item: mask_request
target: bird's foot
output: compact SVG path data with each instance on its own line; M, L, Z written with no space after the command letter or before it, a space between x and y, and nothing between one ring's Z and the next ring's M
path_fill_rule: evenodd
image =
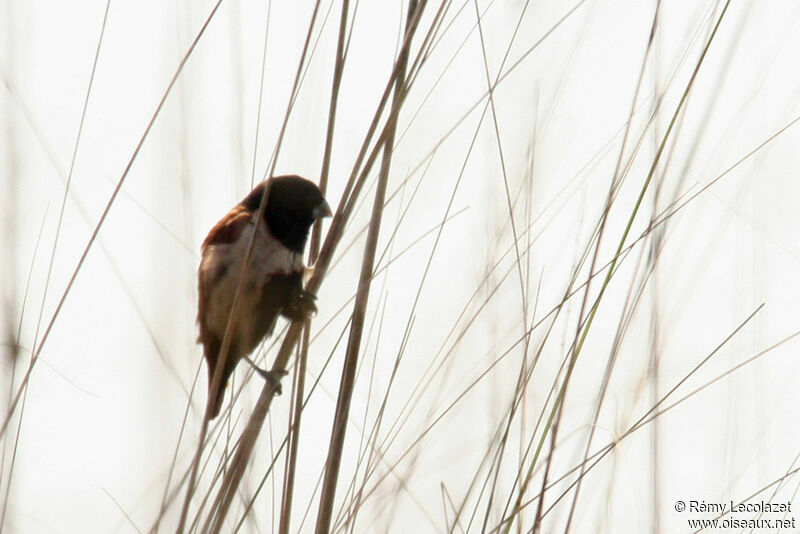
M269 383L272 387L273 391L276 396L280 396L282 393L281 379L289 373L285 370L276 370L274 369L269 371L256 367L255 369L257 373Z
M284 315L293 320L304 320L312 318L316 315L318 310L315 301L317 297L308 291L301 290L293 293L290 299L288 307L284 312Z

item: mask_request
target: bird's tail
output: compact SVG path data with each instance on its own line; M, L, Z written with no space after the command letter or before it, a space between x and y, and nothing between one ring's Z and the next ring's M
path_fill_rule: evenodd
M216 392L212 392L211 389L213 378L213 368L209 367L209 385L208 398L206 410L206 416L209 420L213 420L219 415L225 394L227 382L227 377L223 377Z
M236 365L237 359L233 353L234 347L229 348L229 356L220 378L219 385L216 392L212 391L212 384L216 367L218 363L219 349L220 344L217 339L212 337L209 341L204 343L204 352L208 369L208 398L206 410L206 417L211 421L219 415L224 398L227 384L230 377Z

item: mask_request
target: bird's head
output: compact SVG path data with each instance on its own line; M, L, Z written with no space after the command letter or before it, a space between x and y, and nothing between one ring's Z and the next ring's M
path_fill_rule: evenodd
M270 231L281 243L294 252L303 253L311 225L317 220L332 215L331 209L317 185L310 181L298 176L291 175L274 177L269 187L269 196L264 213L264 218ZM254 211L258 209L267 181L263 181L243 202L250 209Z

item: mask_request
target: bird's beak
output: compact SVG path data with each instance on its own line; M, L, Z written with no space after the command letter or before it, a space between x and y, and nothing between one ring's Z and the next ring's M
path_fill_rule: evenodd
M330 205L324 200L316 207L314 209L312 213L314 219L319 219L332 216L332 211Z

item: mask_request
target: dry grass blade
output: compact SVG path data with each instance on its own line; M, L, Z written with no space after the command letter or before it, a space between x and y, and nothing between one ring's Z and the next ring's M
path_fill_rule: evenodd
M730 4L728 0L724 6L696 64L694 69L662 139L627 223L616 250L615 257L619 256L624 246L636 215L647 191L671 133L705 58ZM526 487L543 446L544 439L552 425L558 410L562 404L578 356L584 344L602 298L614 272L614 266L617 260L613 260L593 305L590 310L580 338L573 351L569 366L555 403L550 413L549 418L533 459L529 466L525 481L520 489L517 500L512 513L515 514L522 502ZM506 534L511 530L510 522L505 529Z
M44 311L44 306L52 273L67 201L70 194L70 187L85 122L86 114L94 80L98 61L104 37L110 4L110 0L108 0L105 7L99 36L87 88L85 95L69 168L67 175L56 227L56 232L47 272L35 338L38 338L39 327ZM10 418L13 414L19 399L19 395L26 387L29 378L45 340L48 335L58 310L57 309L43 336L38 348L33 354L28 369L25 374L15 397L9 405L9 412L0 432L0 439L3 436ZM66 290L62 298L66 298Z
M397 61L399 65L399 73L395 80L395 87L390 118L392 129L385 135L383 156L362 263L357 296L354 306L352 322L345 357L331 438L325 470L316 527L317 534L324 534L329 532L346 429L348 420L365 317L373 275L378 238L380 231L398 115L405 97L405 79L409 53L408 47L404 47ZM409 37L415 33L416 27L414 20L418 21L417 10L421 13L426 3L413 0L408 5L408 27L406 32Z
M602 239L610 208L614 198L614 191L618 184L624 155L632 125L637 101L643 84L646 69L651 53L658 25L658 18L660 7L660 0L655 5L650 33L648 37L644 56L631 103L628 121L620 148L600 225L595 244L595 249L590 266L590 272L594 272L596 267L600 252ZM594 419L595 423L599 417L607 382L613 368L613 352L603 381L603 388L596 407ZM565 532L569 532L577 504L581 486L580 481L575 490L565 529ZM582 318L589 298L591 280L587 280L579 317ZM547 484L549 471L551 466L553 455L551 454L548 459L545 475L542 482L542 494ZM544 499L540 499L536 514L536 522L540 527L542 508ZM585 455L588 455L595 427L593 425L586 443ZM553 449L555 446L555 436L559 425L555 425L553 432ZM577 343L580 332L580 327L576 330L574 343Z
M600 463L604 457L617 447L621 442L635 432L670 410L684 402L709 386L787 342L800 334L796 332L760 352L754 356L730 369L721 375L701 386L660 410L658 408L663 405L671 395L675 392L704 366L744 328L764 307L763 302L729 334L706 356L655 403L634 423L618 438L609 443L558 478L552 481L544 491L548 491L564 480L571 474L584 468L584 476ZM560 494L542 515L546 516L565 496L569 494L578 483L580 479L576 479ZM491 532L497 532L503 529L508 529L516 517L516 511L504 518ZM543 493L539 493L518 508L520 510L542 499ZM587 468L584 464L588 461L593 461Z
M33 355L32 359L6 417L0 429L0 439L5 434L8 424L22 393L26 389L28 381L38 358L72 287L114 203L141 149L173 88L185 66L221 4L222 0L217 1L186 53L182 58L136 146L101 215L89 240L82 253L40 341Z
M300 412L304 410L310 398L318 386L322 375L333 357L350 325L350 320L348 320L342 329L323 367L323 371L315 380L308 394L303 400L300 406ZM238 532L253 506L274 466L274 459L264 473L261 480L249 500L246 506L234 532ZM286 436L275 454L273 454L273 459L279 456L289 440L289 434L295 430L293 427ZM319 479L321 483L321 474ZM302 529L302 521L300 527Z
M20 345L23 320L25 315L32 276L45 224L47 212L47 207L41 222L34 249L23 294L19 320L16 333L12 333L13 323L9 322L7 326L9 330L8 339L8 355L11 362L11 371L9 379L9 394L8 403L10 404L13 397L15 375L17 370L17 365L21 351ZM6 479L2 508L0 512L0 532L5 524L6 514L10 493L11 483L18 447L20 433L18 425L7 474L4 469L8 445L8 441L3 439L3 448L0 460L0 481Z
M290 416L289 447L284 474L284 483L281 497L280 520L278 528L279 534L288 534L290 524L295 480L298 445L302 416L308 353L310 341L310 319L306 323L299 351L295 382L296 386L293 390L294 402ZM319 186L323 196L326 194L329 174L339 92L343 75L345 56L344 46L347 35L347 24L349 9L349 0L343 0L341 13L329 109L327 130ZM319 221L313 226L309 254L309 264L313 265L318 257L321 240L322 225Z

